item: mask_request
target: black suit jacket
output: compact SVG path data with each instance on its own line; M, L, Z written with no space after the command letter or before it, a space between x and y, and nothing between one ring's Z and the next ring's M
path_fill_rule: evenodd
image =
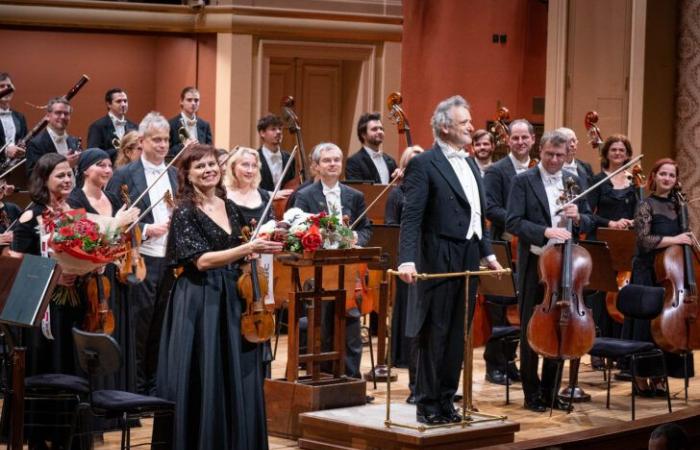
M506 227L506 220L509 192L510 194L511 184L516 175L516 171L509 156L506 156L487 168L484 177L487 204L486 209L486 218L491 221L492 227L491 237L495 240L501 240Z
M178 131L183 125L181 121L182 116L179 114L168 121L170 126L170 147L168 157L173 157L183 148L179 138ZM209 122L205 121L201 117L197 117L197 132L199 143L208 145L213 143L211 130Z
M275 186L269 165L264 155L261 147L258 148L258 152L261 164L260 170L261 172L261 180L260 187L268 191L274 191ZM293 179L296 175L295 165L296 161L292 161L291 166L283 178L282 187L289 181ZM282 157L282 166L284 167L287 163L290 157L290 153L280 150Z
M13 110L11 114L15 127L15 131L14 142L16 143L25 136L27 135L28 131L26 121L24 115L18 112ZM1 121L0 124L0 147L4 146L6 142L5 139L5 131Z
M576 159L577 170L577 174L580 180L581 184L580 186L582 190L587 189L591 184L594 176L593 171L591 165L583 161Z
M362 148L346 160L345 177L346 181L372 181L377 184L381 183L380 176L371 158L362 146ZM397 167L396 161L390 156L383 152L382 153L383 158L386 163L390 179L392 174Z
M25 163L28 176L30 175L36 163L44 154L51 153L57 153L56 148L47 130L45 129L30 141L27 146L26 159L26 163ZM76 137L69 135L66 140L68 148L74 150L78 150L79 146L79 141Z
M437 264L434 260L444 246L443 243L466 242L466 235L470 224L471 208L457 175L437 143L431 150L415 156L409 163L402 183L405 195L401 221L399 263L414 262L419 273L433 273ZM430 309L429 301L425 301L419 291L419 295L409 295L406 330L407 336L417 336ZM481 218L482 236L479 242L479 257L485 257L493 253L483 213L486 207L484 189L479 170L473 160L466 158L467 163L473 174L477 184L482 214ZM420 290L424 284L418 284Z
M529 264L533 264L537 257L530 250L530 245L543 246L549 241L544 235L545 229L552 226L549 205L545 188L538 167L534 167L515 177L509 196L506 227L508 232L518 236L518 274L525 274ZM574 236L594 230L594 221L590 213L590 209L585 199L581 199L577 203L581 217L579 225L574 230ZM520 292L524 292L525 277L521 276L518 281ZM564 177L573 176L577 183L581 182L576 175L567 172L563 172Z
M323 211L328 212L327 204L321 182L319 181L303 188L296 193L294 200L294 206L308 213L317 214ZM365 209L364 195L359 191L340 183L341 193L342 214L350 217L350 223L353 223ZM367 245L371 236L371 225L366 215L365 215L354 229L357 233L358 237L357 245L362 247Z
M88 141L87 148L99 148L107 152L110 156L113 163L114 161L118 150L113 146L112 142L116 136L116 130L109 115L105 115L91 124L88 130ZM127 133L138 128L136 124L127 119L125 126L125 133Z
M119 200L118 208L122 206L121 195L121 188L122 184L126 184L128 188L130 200L133 203L136 199L147 187L147 183L143 164L140 158L139 159L117 169L107 186L106 191ZM177 171L173 166L168 169L168 176L173 196L177 193L178 184L177 179ZM148 193L136 206L142 211L146 210L151 205ZM140 226L154 223L153 213L149 212L140 222Z

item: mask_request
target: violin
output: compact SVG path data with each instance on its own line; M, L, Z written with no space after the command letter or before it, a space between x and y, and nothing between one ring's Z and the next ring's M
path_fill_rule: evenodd
M698 242L690 230L686 197L678 185L672 193L677 204L681 229L692 234L694 246L684 245L671 245L655 257L655 270L656 276L665 289L663 310L651 323L651 329L654 340L659 347L668 352L679 353L684 353L700 348L700 323L697 319L698 315L698 294L696 281L698 276L698 272L693 260L697 256L698 248Z
M598 113L595 111L590 111L586 113L584 120L584 125L587 131L589 139L589 143L594 149L598 149L600 151L604 142L603 141L600 130L597 125L596 125L599 119Z
M113 313L109 307L107 299L110 295L111 286L108 278L104 275L94 273L88 277L86 288L87 300L88 307L82 328L86 331L95 333L99 332L112 335L115 328L115 321Z
M410 126L407 118L403 110L400 105L402 104L402 95L398 92L392 92L387 98L387 106L389 110L389 117L392 122L397 125L398 131L400 135L404 135L406 139L407 147L413 147L413 142L410 131Z
M574 243L573 236L564 243L547 247L541 255L538 263L542 281L545 285L545 293L542 303L535 308L527 330L527 338L534 351L545 357L555 359L577 359L587 353L592 347L595 337L595 325L590 309L584 304L583 287L588 284L592 268L592 260L588 251ZM572 177L565 181L565 187L562 202L570 201L574 198L577 187ZM566 229L573 233L573 220L569 218L566 222Z
M145 280L147 271L145 262L138 251L142 241L142 236L140 226L135 226L126 234L125 245L125 254L118 271L118 278L121 283L135 285L140 283ZM122 200L127 207L131 207L128 186L125 184L121 184L121 194Z

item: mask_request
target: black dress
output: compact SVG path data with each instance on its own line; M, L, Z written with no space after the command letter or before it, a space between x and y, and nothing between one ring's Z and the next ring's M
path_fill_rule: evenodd
M238 297L236 283L240 273L236 263L225 267L201 271L196 268L196 258L207 252L228 249L240 244L240 227L243 219L232 201L226 200L226 209L232 233L228 234L196 206L182 203L174 212L172 216L166 256L169 264L184 267L171 292L163 326L158 363L157 388L159 396L176 402L174 434L175 449L226 450L264 449L268 448L263 387L261 347L247 342L241 337L240 324L243 301Z
M610 221L615 221L623 218L628 219L633 219L639 202L638 189L633 185L620 189L615 189L612 183L609 179L589 195L589 202L596 227L608 227ZM597 292L586 299L592 310L594 321L600 331L600 336L620 338L622 326L613 320L607 310L605 300L606 292ZM607 173L601 172L593 177L590 183L595 184L606 177ZM596 235L595 231L586 237L590 240L596 240Z
M9 202L0 202L0 218L6 218L7 222L5 224L3 220L0 220L0 234L4 233L9 225L13 222L20 216L21 212L20 208L16 204Z
M127 287L120 283L117 278L117 267L111 263L105 267L104 275L108 278L111 286L109 302L109 306L114 316L115 322L115 328L112 335L119 344L122 351L122 368L112 377L105 377L100 388L124 390L131 392L136 392L134 335L132 336L133 327L130 326L129 305ZM83 190L76 188L70 195L67 201L72 208L84 208L88 213L99 214L91 205ZM114 215L120 206L119 200L109 192L104 192L112 206L112 214Z
M654 264L656 255L664 250L656 248L663 237L676 236L682 232L678 218L677 204L673 199L660 197L652 195L640 203L635 219L635 228L637 232L637 253L633 262L632 283L650 286L659 286L655 275ZM647 320L634 320L626 319L623 328L623 337L631 339L653 342L651 331L651 322ZM678 355L670 353L665 353L669 376L678 377L683 377L683 359ZM689 358L689 376L693 376L693 357Z

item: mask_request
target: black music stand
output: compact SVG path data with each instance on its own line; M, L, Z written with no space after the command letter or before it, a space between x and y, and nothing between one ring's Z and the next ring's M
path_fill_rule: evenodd
M60 267L56 265L55 260L27 254L20 258L0 257L0 272L4 275L0 280L0 327L5 335L6 344L11 350L12 371L8 378L12 388L6 389L4 402L7 402L9 395L9 414L10 418L8 442L12 450L21 450L23 446L25 358L26 348L15 344L10 326L32 327L39 326L61 272Z
M632 230L623 230L607 228L598 228L596 232L597 240L607 242L611 255L612 269L616 271L631 271L632 267L632 260L635 255L636 245L636 232Z

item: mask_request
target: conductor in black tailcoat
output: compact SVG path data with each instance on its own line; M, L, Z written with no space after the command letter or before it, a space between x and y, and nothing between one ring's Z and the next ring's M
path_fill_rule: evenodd
M183 148L183 144L180 139L179 129L184 127L188 134L189 140L196 141L202 144L212 144L212 135L210 123L201 118L196 115L200 107L200 93L195 87L187 86L181 91L180 98L180 103L181 113L169 120L170 132L170 148L168 154L168 158L172 158Z
M47 110L48 125L45 130L34 137L27 145L26 160L26 168L28 176L30 175L36 162L45 154L50 153L58 153L66 157L67 161L72 168L76 168L79 157L79 151L80 143L79 139L68 134L67 129L70 122L72 112L72 108L68 101L61 97L56 97L48 101Z
M575 174L562 170L566 155L567 136L557 131L543 134L540 143L541 162L536 166L517 176L513 183L508 202L507 231L519 237L518 257L518 288L521 319L521 337L520 341L521 375L526 408L536 412L544 412L551 403L559 382L556 378L556 363L549 359L544 359L541 382L537 375L538 356L530 346L527 337L527 328L535 306L543 301L544 287L539 281L538 268L539 256L547 245L569 239L572 235L566 230L564 218L572 218L574 224L573 235L591 231L594 225L587 202L583 199L565 209L561 215L555 215L566 178L572 177L578 185L581 181ZM569 405L557 398L554 403L555 408L567 409Z
M88 148L100 148L108 153L113 164L116 158L117 150L114 145L114 139L121 139L127 132L138 129L137 125L126 118L126 114L128 110L128 98L126 92L120 88L112 88L107 91L105 95L105 101L107 108L107 114L94 122L89 126L88 133Z
M438 104L431 121L436 142L431 150L416 156L409 162L403 183L405 187L405 203L402 216L400 239L399 270L401 279L408 283L414 282L416 273L444 273L478 269L480 259L484 258L491 269L500 269L492 250L484 219L485 201L479 169L462 149L471 142L473 128L468 104L461 96L454 96ZM414 294L408 297L406 336L418 337L417 376L415 390L418 422L430 424L457 422L462 419L453 406L454 395L458 386L464 349L465 282L462 277L455 279L439 279L418 282ZM472 283L469 298L471 312L475 302L476 283Z
M318 173L320 180L298 191L295 196L294 207L299 208L305 212L316 214L324 211L330 214L337 213L348 216L351 224L365 211L364 194L340 183L339 179L342 172L343 153L338 146L332 143L320 143L314 149L311 156L314 169ZM359 311L350 311L346 320L346 375L355 378L361 378L360 367L362 351L362 342L360 335ZM332 336L330 332L333 322L333 314L332 307L325 307L327 302L324 302L323 317L324 329L322 333L324 349L329 349L332 342ZM354 229L357 240L356 245L361 247L367 245L371 236L371 224L365 215Z
M369 181L375 184L388 184L393 178L399 174L395 160L380 149L384 138L384 130L379 113L364 113L358 121L357 130L358 137L363 146L357 152L347 159L345 173L345 181Z
M25 150L15 145L28 133L26 120L23 114L12 109L10 103L14 94L12 93L0 98L0 148L8 144L4 151L0 155L0 165L8 158L12 159L16 157L21 157ZM0 72L0 91L12 86L14 86L9 74L4 72Z

